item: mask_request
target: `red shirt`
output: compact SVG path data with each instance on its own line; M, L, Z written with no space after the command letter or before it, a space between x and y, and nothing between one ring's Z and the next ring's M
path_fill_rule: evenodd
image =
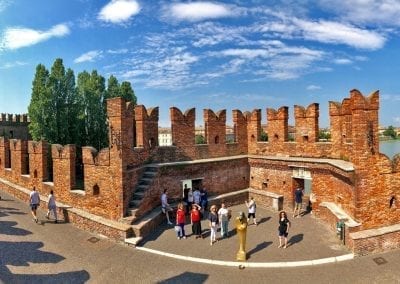
M176 219L178 224L186 223L185 222L185 214L184 210L180 209L178 209L176 215Z
M199 222L201 220L200 211L198 210L192 210L191 213L191 218L192 222Z

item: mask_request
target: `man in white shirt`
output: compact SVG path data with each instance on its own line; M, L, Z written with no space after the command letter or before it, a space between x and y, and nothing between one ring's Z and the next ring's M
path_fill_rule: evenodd
M245 203L248 208L248 217L247 222L249 223L251 217L253 218L253 222L257 227L256 214L256 204L253 197L251 197L249 202L246 201Z
M169 204L168 202L167 193L167 189L164 189L162 196L161 194L161 199L162 211L166 216L168 224L171 225L172 225L172 221L171 223L169 217L169 212L173 210L172 209Z
M48 197L48 210L46 216L47 219L49 219L50 214L52 211L55 219L55 223L57 223L57 210L56 206L55 197L52 189Z
M229 211L224 203L223 204L222 202L221 207L218 211L218 215L220 223L221 229L221 238L228 237L228 233L229 215Z
M40 197L38 192L37 192L35 187L33 187L31 194L30 192L30 197L29 199L32 215L34 219L35 222L38 223L37 213L37 209L40 203Z

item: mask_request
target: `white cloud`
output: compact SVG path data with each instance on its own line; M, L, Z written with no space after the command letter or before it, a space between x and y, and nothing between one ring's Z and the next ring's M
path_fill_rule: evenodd
M11 3L11 1L9 0L0 0L0 13L4 11Z
M310 85L306 87L306 90L313 91L319 90L322 88L320 86L316 85Z
M352 60L345 58L338 58L333 61L336 64L341 65L345 65L352 64L353 62Z
M350 22L361 24L379 25L400 26L400 1L396 0L351 0L341 1L339 6L337 0L320 0L319 4L331 12L334 11L342 18Z
M208 19L214 19L224 17L228 17L234 15L234 12L229 7L225 5L208 2L193 2L191 3L180 3L172 4L168 10L164 13L169 13L165 16L175 20L186 21L200 21Z
M99 13L97 18L102 21L113 23L122 23L127 21L133 16L140 12L140 7L137 1L129 0L113 0L101 9Z
M0 69L8 69L16 67L23 66L28 64L27 62L15 61L16 62L11 62L5 63L2 65L0 65Z
M92 62L96 60L94 59L101 57L102 51L97 50L93 50L85 53L81 55L75 59L74 58L74 63Z
M296 26L300 28L301 34L306 40L313 40L325 43L344 44L357 48L374 50L383 47L386 40L384 36L376 32L363 29L347 24L329 21L309 21L298 19L294 19L293 22Z
M70 33L68 26L64 24L59 24L46 31L34 30L34 29L14 27L15 28L7 28L4 33L0 39L0 49L17 49L23 47L34 45L40 42L45 41L53 37L62 37Z
M128 49L124 48L120 49L117 49L113 50L109 49L111 50L107 50L107 53L114 54L124 54L128 53Z

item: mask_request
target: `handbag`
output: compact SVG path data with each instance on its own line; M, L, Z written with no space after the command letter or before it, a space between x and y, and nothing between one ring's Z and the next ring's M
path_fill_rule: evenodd
M175 227L174 225L174 229L177 233L181 233L182 228L178 225L176 225Z

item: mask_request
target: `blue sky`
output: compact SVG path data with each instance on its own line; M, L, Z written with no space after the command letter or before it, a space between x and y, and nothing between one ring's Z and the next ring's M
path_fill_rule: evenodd
M231 109L250 111L256 108L262 109L263 124L266 120L265 109L289 106L290 121L293 122L293 104L306 106L314 102L320 103L320 126L329 126L328 101L341 101L355 87L365 95L380 89L381 99L380 124L400 126L400 38L400 0L345 0L296 1L288 0L174 1L146 1L116 0L112 1L68 0L61 1L0 0L0 112L17 113L27 112L36 64L43 63L49 70L56 58L63 58L65 66L74 70L75 75L84 70L90 71L95 69L106 78L113 74L120 81L131 81L139 102L147 107L160 106L160 125L169 126L169 107L176 106L183 111L195 106L198 125L202 124L203 108L212 108L215 112L226 108L228 116L227 124L231 124Z

